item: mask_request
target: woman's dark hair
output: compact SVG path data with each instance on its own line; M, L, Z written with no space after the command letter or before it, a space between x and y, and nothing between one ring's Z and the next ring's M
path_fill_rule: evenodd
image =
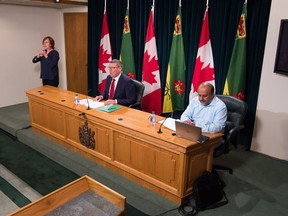
M47 36L43 38L42 43L43 44L45 43L43 42L47 39L48 39L52 49L56 48L55 47L55 42L53 38L49 36Z

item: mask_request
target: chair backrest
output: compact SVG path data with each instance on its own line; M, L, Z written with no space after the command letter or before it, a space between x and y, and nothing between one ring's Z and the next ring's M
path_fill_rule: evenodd
M232 96L226 95L217 95L218 98L222 100L225 104L227 108L227 120L226 124L228 124L228 128L226 129L230 129L231 125L233 127L243 124L244 119L247 111L247 106L246 102Z
M133 79L134 84L136 88L136 103L129 106L129 107L134 108L141 109L141 100L143 96L145 87L143 83L137 80Z
M225 152L227 152L230 144L237 145L237 143L232 142L236 140L233 140L240 130L244 128L243 122L247 112L248 107L246 102L232 96L224 95L217 95L218 98L222 100L225 104L227 108L227 119L225 127L224 136L225 148Z

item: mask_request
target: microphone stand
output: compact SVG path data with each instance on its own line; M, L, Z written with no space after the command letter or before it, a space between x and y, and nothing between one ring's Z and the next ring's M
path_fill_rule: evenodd
M87 109L85 110L90 110L91 109L89 105L89 103L88 96L86 94L87 105ZM91 89L89 89L87 93L88 95L90 93Z
M162 127L162 126L166 120L168 118L165 118L165 119L161 124L157 132L159 134L163 133L161 129Z
M88 105L86 110L90 110L91 109L89 105L89 101L87 96L86 95L87 105Z
M166 117L164 120L161 124L157 132L159 134L163 133L161 129L163 124L164 124L164 123L169 117L173 115L173 113L171 113L167 116Z

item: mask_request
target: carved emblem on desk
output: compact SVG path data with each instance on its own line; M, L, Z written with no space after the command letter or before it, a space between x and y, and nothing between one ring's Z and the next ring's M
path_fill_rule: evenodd
M81 127L79 127L79 137L80 143L90 149L95 149L95 140L94 138L95 132L90 130L92 129L88 127L88 122L87 119Z

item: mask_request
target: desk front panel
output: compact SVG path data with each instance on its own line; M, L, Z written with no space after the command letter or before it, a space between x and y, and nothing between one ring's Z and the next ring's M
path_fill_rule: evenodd
M149 126L148 113L124 107L112 113L104 113L95 109L91 110L86 110L85 106L75 107L73 104L73 97L74 93L56 88L43 86L26 92L29 99L30 116L33 129L40 133L45 135L64 145L72 150L109 168L176 202L181 203L185 197L192 193L192 182L205 170L211 169L214 146L220 141L221 134L211 136L210 141L202 145L180 138L172 136L170 130L166 128L162 128L163 133L158 135L157 131L160 125L158 124L154 127ZM95 142L95 146L92 150L81 144L79 137L79 130L85 128L85 123L88 123L88 129L93 135ZM162 117L157 116L157 121L161 120Z

